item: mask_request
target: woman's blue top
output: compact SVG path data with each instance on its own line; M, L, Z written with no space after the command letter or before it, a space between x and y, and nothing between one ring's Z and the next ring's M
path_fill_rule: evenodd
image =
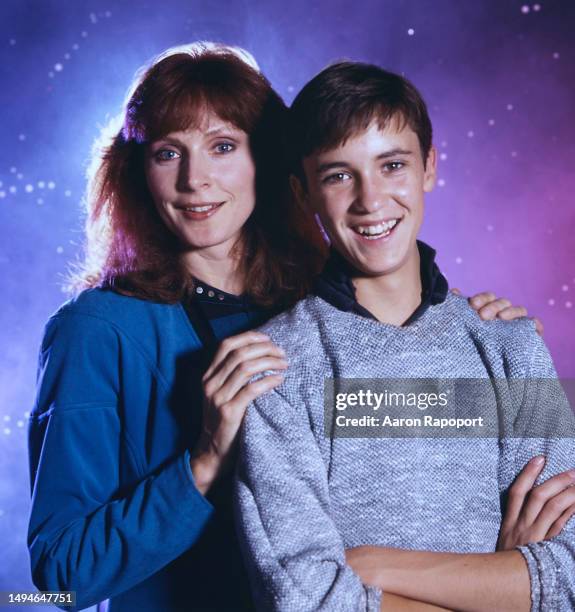
M201 429L201 376L219 340L260 324L273 314L246 301L198 283L193 298L185 304L168 305L124 296L109 290L89 289L60 308L48 321L40 353L37 398L30 418L29 447L32 494L32 508L28 539L33 579L38 589L76 591L77 610L109 598L109 611L240 610L250 608L249 590L236 543L230 506L229 480L223 479L206 498L197 491L189 464L189 449L195 445Z

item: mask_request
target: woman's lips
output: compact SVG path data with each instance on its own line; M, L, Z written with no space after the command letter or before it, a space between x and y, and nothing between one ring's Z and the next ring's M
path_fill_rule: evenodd
M197 203L180 205L176 205L175 208L182 213L183 216L188 219L197 221L207 219L217 212L219 209L225 202L210 202L208 203Z

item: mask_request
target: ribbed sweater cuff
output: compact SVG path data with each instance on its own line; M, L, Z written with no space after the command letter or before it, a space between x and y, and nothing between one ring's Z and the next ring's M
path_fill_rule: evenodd
M547 549L545 543L530 543L530 544L516 548L524 555L530 576L531 588L531 612L540 612L546 610L556 610L555 603L556 583L553 560L550 553Z

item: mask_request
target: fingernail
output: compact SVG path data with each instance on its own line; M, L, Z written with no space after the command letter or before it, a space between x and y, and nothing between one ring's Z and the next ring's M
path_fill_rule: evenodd
M538 466L542 465L545 459L543 456L539 456L534 458L529 462L532 464Z

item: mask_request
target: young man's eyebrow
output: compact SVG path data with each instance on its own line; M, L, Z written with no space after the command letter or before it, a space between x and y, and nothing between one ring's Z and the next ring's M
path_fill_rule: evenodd
M400 155L410 155L414 153L412 151L399 148L398 148L387 151L386 151L378 155L376 159L385 159L393 157Z
M319 174L336 168L346 167L348 164L344 161L335 161L333 162L325 163L318 166L316 171L318 175Z
M348 166L348 163L342 160L343 161L336 161L325 163L319 165L316 170L317 174L321 174L327 171ZM414 153L412 151L398 148L387 151L383 152L376 157L377 161L378 160L386 159L395 157L399 155L411 155Z

